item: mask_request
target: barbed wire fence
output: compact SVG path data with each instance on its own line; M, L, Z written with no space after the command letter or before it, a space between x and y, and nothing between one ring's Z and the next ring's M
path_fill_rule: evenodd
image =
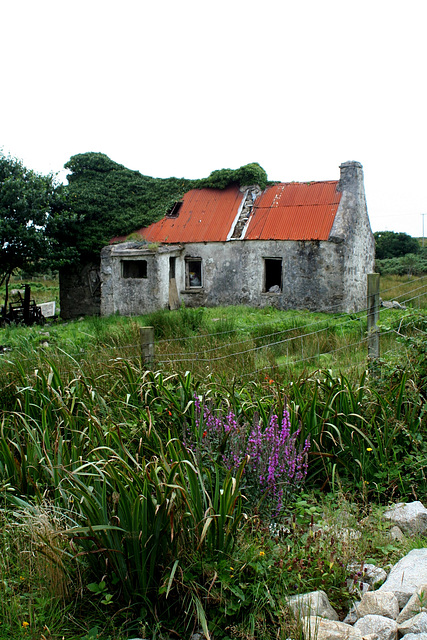
M290 368L316 367L321 368L332 366L335 357L340 356L340 366L349 367L366 363L369 343L372 332L369 328L369 305L356 313L335 315L305 322L294 317L293 326L281 327L283 320L279 319L253 325L249 328L243 326L210 333L205 332L191 336L154 339L154 327L140 327L140 339L126 344L90 344L72 354L57 348L54 355L47 349L40 353L41 357L53 358L62 363L62 369L72 371L90 363L91 354L102 349L111 363L125 360L135 366L163 370L171 373L185 369L205 375L217 368L244 379L265 375ZM408 308L408 315L401 317L398 327L381 326L382 317L390 309L379 305L379 295L376 304L377 317L374 330L379 339L390 340L400 335L414 323L413 312L418 305L424 307L427 296L427 275L400 284L403 292L394 297L394 304L401 309ZM31 359L34 364L34 358L19 357L20 365ZM15 357L11 355L7 359L12 363ZM416 327L416 332L423 334L422 330ZM386 296L388 289L380 294ZM333 313L334 307L327 311Z

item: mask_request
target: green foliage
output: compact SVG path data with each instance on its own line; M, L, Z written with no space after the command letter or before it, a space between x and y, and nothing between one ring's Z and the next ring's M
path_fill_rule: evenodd
M153 178L131 170L109 159L105 154L91 152L72 156L65 166L70 172L68 176L69 185L65 188L67 200L73 215L68 224L56 229L56 237L63 244L74 247L82 260L89 260L98 257L99 251L115 236L128 234L155 221L164 215L169 207L194 185L194 181L174 178L164 179Z
M39 640L49 628L48 638L62 638L64 623L69 611L66 598L74 596L73 581L77 590L80 586L78 575L73 573L70 566L65 567L63 554L65 546L62 531L61 514L43 505L31 514L19 511L12 513L3 508L0 513L0 638L4 640L11 638L25 638L29 640Z
M6 637L40 638L46 624L53 639L84 636L115 640L131 637L159 637L165 629L174 629L180 637L188 637L195 625L208 627L214 638L303 638L285 603L287 596L320 588L326 590L334 607L345 615L348 605L347 579L359 579L346 570L349 558L393 562L402 554L402 542L390 544L383 527L372 523L374 503L390 500L425 499L426 419L425 312L383 312L382 321L400 333L396 362L382 360L375 369L356 377L322 370L288 377L276 367L248 379L236 375L217 375L210 362L204 364L204 375L195 378L187 369L189 361L173 362L176 374L141 369L139 351L126 351L131 343L138 343L140 318L97 318L49 327L50 356L40 348L40 335L36 329L8 328L1 342L14 348L0 359L2 406L0 440L0 493L5 509L0 515L0 613ZM306 493L295 496L274 524L245 495L245 466L229 474L218 455L199 455L185 447L189 431L199 430L198 441L204 443L207 420L197 422L195 395L208 401L213 411L235 416L237 425L268 424L270 414L283 415L284 404L288 407L293 430L302 427L301 438L311 435ZM231 311L202 309L199 317L184 311L163 314L174 321L162 324L162 333L175 351L184 333L195 352L217 340L221 349L242 334L203 335L218 328L244 329L244 339L263 341L278 328L294 331L316 319L325 325L325 316L238 308ZM338 500L342 489L359 501L359 510ZM64 597L55 600L47 585L62 584ZM347 528L358 529L362 537L343 537ZM47 581L44 562L47 556L53 559ZM322 496L325 490L333 492L330 505ZM255 326L260 319L267 322L264 328ZM23 620L32 624L24 631Z
M105 154L91 152L72 156L65 166L70 172L68 176L69 185L65 189L67 201L71 214L66 224L55 228L55 238L63 245L71 247L77 252L81 260L89 260L97 257L101 248L107 244L114 236L126 236L138 229L148 225L164 216L174 203L181 199L184 193L193 188L209 187L222 189L231 184L236 183L240 185L258 184L265 189L267 176L264 170L256 163L246 165L236 170L227 169L213 172L206 180L193 180L172 178L164 179L145 176L137 171L133 171L111 160Z
M390 231L374 232L376 258L380 260L399 257L410 253L414 254L418 252L420 247L417 239L412 237L405 233L398 233Z
M427 341L426 337L427 333L427 319L421 315L418 318L414 317L410 326L416 331L401 336L400 340L404 343L407 348L408 357L411 364L411 372L416 386L420 391L427 402ZM427 413L427 405L423 408Z
M211 173L208 178L198 181L198 187L201 188L210 187L208 188L224 189L232 184L237 184L240 186L258 185L261 189L265 189L267 182L267 175L264 169L257 163L250 163L235 170L227 169L216 170Z
M427 256L413 253L408 253L403 256L391 258L379 259L376 260L375 267L376 272L382 275L396 275L400 276L407 275L411 275L420 276L427 273Z
M175 338L179 336L184 338L189 336L204 326L204 320L205 310L203 307L193 308L188 308L182 305L180 309L166 314L162 311L153 312L145 317L146 326L153 326L155 329L155 335L156 339L166 339Z
M43 271L52 264L60 265L72 254L67 247L59 247L58 243L53 239L51 231L68 217L65 206L61 187L56 184L53 175L44 176L26 169L20 161L0 153L0 283L8 282L13 272L18 269L24 269L28 273Z
M381 500L397 496L406 497L416 491L427 492L427 484L423 472L423 461L427 452L423 440L420 436L423 412L423 405L418 392L412 393L412 384L408 382L406 372L396 370L391 377L368 379L364 372L358 385L353 385L344 375L336 378L326 371L323 377L301 379L299 383L293 386L292 399L295 409L294 416L299 418L312 443L311 462L309 466L309 480L335 489L341 482L345 486L357 486L364 497L374 494Z

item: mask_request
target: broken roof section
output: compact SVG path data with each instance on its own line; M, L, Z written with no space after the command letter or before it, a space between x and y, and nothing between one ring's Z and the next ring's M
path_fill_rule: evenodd
M252 240L328 240L341 197L341 192L337 191L338 181L307 183L281 183L268 187L257 196L251 205L248 220L239 239ZM252 196L246 191L234 185L222 190L208 188L191 190L185 194L177 217L167 216L157 222L136 232L149 242L171 243L221 242L231 238L233 229L238 219L246 198Z

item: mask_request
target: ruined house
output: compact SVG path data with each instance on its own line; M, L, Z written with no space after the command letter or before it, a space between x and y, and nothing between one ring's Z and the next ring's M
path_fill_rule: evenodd
M340 180L305 183L292 182L275 184L262 191L256 186L239 187L233 184L224 190L210 189L195 189L188 192L160 221L137 231L131 242L114 242L101 251L101 314L136 315L167 308L228 305L272 306L281 309L306 309L314 311L351 312L366 307L366 275L374 270L374 240L369 221L365 197L362 165L357 162L346 162L340 165Z

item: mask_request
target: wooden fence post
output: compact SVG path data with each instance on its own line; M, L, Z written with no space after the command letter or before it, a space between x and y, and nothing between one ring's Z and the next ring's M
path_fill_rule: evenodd
M151 368L154 361L154 327L140 327L141 349L141 356L142 366L148 369Z
M380 338L377 324L379 317L380 297L379 293L380 283L380 274L375 273L367 275L367 325L368 347L368 358L372 360L380 359Z

